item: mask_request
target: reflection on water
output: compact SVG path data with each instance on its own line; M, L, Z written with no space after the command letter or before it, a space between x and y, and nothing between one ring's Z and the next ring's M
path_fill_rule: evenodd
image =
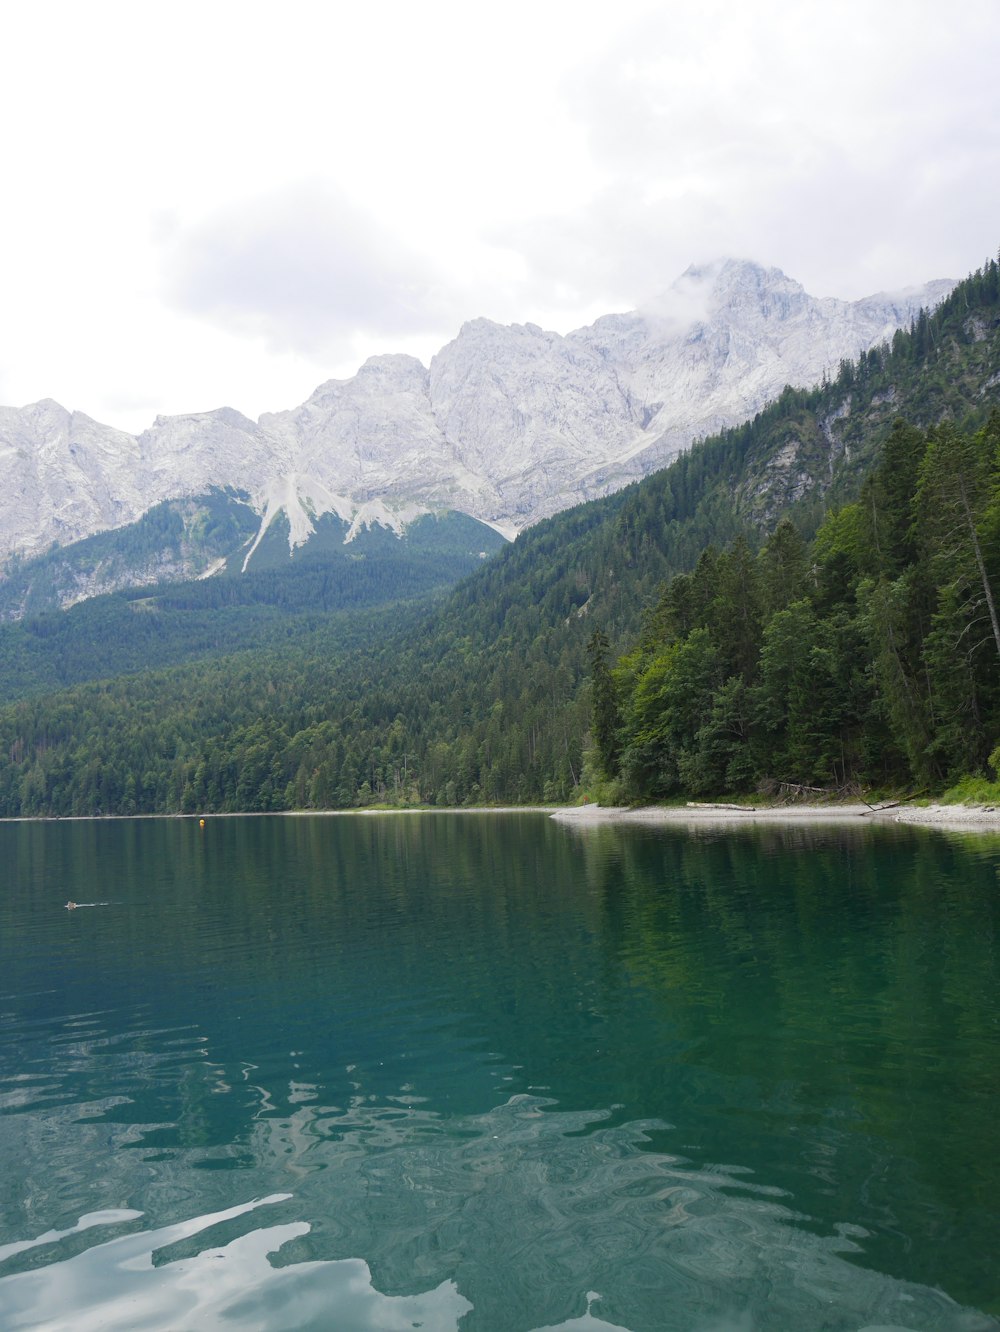
M865 1271L846 1262L864 1232L846 1225L827 1238L800 1228L787 1198L732 1168L698 1170L647 1148L652 1125L612 1129L596 1126L585 1115L560 1113L538 1098L520 1097L443 1135L438 1118L418 1110L388 1123L380 1112L359 1112L333 1135L329 1110L302 1107L289 1118L260 1121L251 1153L264 1178L297 1160L300 1185L297 1195L277 1194L153 1230L138 1228L61 1258L58 1233L36 1240L54 1247L45 1265L0 1279L1 1326L115 1330L244 1327L276 1332L294 1329L428 1328L443 1332L462 1327L538 1327L537 1312L549 1308L552 1276L578 1293L574 1303L587 1311L544 1326L598 1330L621 1325L593 1315L592 1305L629 1303L586 1290L588 1278L615 1292L625 1271L644 1325L673 1329L898 1327L972 1330L992 1325L935 1291ZM379 1259L330 1258L338 1233ZM325 1206L333 1223L318 1241L306 1216ZM108 1213L87 1223L120 1227L136 1215ZM266 1205L278 1218L250 1215Z
M995 1329L999 1178L992 1118L1000 1082L995 851L924 835L795 829L720 835L600 827L582 837L539 817L395 817L367 819L179 821L0 827L0 854L13 869L0 904L0 1327L427 1328L522 1332L532 1329L733 1329ZM65 898L110 903L106 911L65 912Z
M330 1327L333 1317L338 1328L408 1329L427 1326L450 1332L470 1306L448 1281L435 1290L417 1296L387 1297L374 1290L366 1263L360 1260L300 1264L293 1268L275 1267L270 1260L291 1240L310 1229L304 1222L262 1227L187 1258L164 1258L168 1247L264 1205L284 1201L285 1195L277 1195L151 1232L139 1232L108 1241L45 1270L21 1274L2 1282L0 1304L7 1328L43 1325L54 1330L129 1332L137 1328L171 1332L181 1326L203 1329L249 1323L273 1332Z

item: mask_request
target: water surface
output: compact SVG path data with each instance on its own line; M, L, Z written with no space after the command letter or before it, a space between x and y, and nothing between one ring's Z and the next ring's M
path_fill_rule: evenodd
M5 1328L450 1329L477 1332L721 1329L982 1329L999 1327L1000 1178L994 1125L1000 1070L997 843L908 829L568 829L538 815L434 815L83 822L0 826L0 1204L0 1326Z

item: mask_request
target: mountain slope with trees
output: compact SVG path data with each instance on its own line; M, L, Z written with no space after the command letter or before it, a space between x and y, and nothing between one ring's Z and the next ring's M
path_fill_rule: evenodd
M307 642L26 700L0 711L0 810L7 814L346 807L377 800L447 804L569 798L580 792L591 728L593 670L610 674L612 754L595 726L606 768L638 794L745 787L763 774L777 780L936 782L979 765L993 743L997 701L984 629L981 566L996 587L994 422L989 413L1000 404L1000 267L991 261L930 314L813 391L788 390L753 421L695 447L669 468L621 492L539 523L457 588L424 619L343 658L318 629ZM967 455L977 488L974 502L953 484ZM821 735L793 721L815 702L824 719ZM978 711L978 729L963 749L968 719ZM975 633L975 652L957 672Z
M508 543L496 532L460 513L421 516L400 536L384 527L372 527L345 545L346 522L328 517L319 521L314 539L289 555L287 524L273 523L250 572L240 573L246 547L232 544L242 533L232 520L233 505L219 496L214 548L231 559L233 571L186 582L127 589L90 598L64 611L49 608L50 576L65 578L73 567L112 569L117 559L141 550L158 562L171 551L179 557L186 529L175 506L163 504L130 528L100 535L25 564L21 586L29 586L31 605L44 607L11 624L0 624L0 695L7 700L68 685L254 649L261 650L307 641L317 633L339 652L377 639L386 614L399 626L401 604L438 596ZM200 503L193 513L204 516Z
M611 665L607 640L598 631L592 640L594 738L601 768L624 798L638 799L752 790L759 785L843 789L850 784L933 789L982 768L1000 741L1000 628L995 601L1000 590L1000 413L994 413L985 427L965 434L946 422L926 434L897 418L875 471L864 481L858 501L831 512L810 544L785 518L755 558L742 537L723 553L709 547L691 573L677 575L665 588L636 648Z

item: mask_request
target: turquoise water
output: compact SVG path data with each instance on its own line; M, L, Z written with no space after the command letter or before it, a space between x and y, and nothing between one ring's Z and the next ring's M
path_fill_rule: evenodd
M995 1121L1000 1083L999 843L910 830L831 827L725 831L610 827L572 830L539 815L422 815L91 822L0 825L0 1329L459 1329L464 1332L862 1329L1000 1328L1000 1178Z

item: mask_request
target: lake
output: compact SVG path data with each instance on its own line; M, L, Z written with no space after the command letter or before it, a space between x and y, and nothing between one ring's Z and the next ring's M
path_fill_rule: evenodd
M999 840L891 827L565 827L540 814L409 814L0 824L0 1327L62 1329L381 1330L711 1332L1000 1328L1000 1160L996 1129L1000 1075Z

